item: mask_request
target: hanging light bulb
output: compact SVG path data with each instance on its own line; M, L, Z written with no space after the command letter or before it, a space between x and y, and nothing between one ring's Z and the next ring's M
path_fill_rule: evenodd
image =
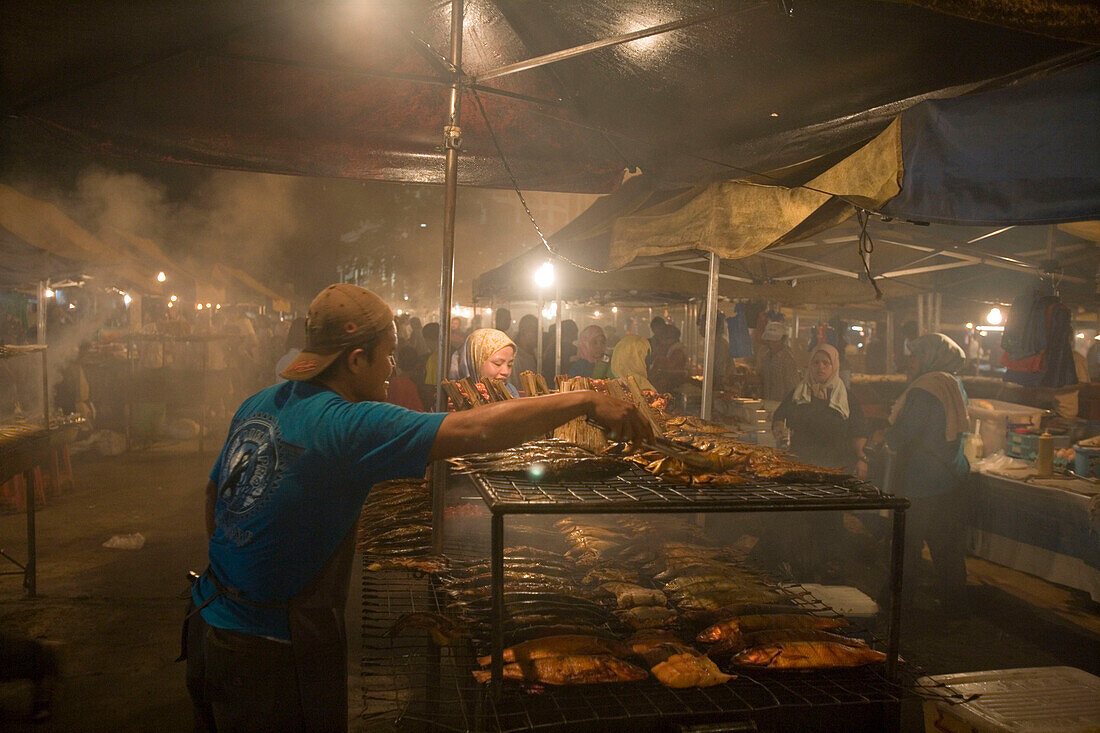
M986 322L991 325L998 325L1002 322L1003 316L1001 310L995 306L989 312L986 317Z
M534 274L534 279L536 286L543 289L548 288L554 284L555 276L554 266L552 262L547 261L538 267Z
M157 278L156 278L158 282L162 283L166 281L166 274L162 271L161 271L157 273Z

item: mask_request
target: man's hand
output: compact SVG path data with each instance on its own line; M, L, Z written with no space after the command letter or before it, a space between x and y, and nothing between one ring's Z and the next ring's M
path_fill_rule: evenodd
M635 405L603 394L593 392L591 405L587 414L592 419L608 430L609 438L615 441L632 442L641 442L652 441L654 436L652 426Z

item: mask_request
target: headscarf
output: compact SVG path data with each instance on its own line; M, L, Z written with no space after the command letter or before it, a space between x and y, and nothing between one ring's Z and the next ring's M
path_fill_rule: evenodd
M941 333L930 333L909 342L910 354L918 359L919 373L895 404L890 415L890 423L895 424L912 389L923 389L941 402L945 411L945 441L952 442L962 433L969 432L969 419L960 386L953 374L965 361L965 351L949 337Z
M603 354L596 355L594 347L594 342L598 336L605 336L605 352L606 350L606 337L602 328L597 325L591 325L582 331L579 335L577 343L578 349L578 357L594 363L600 358L602 358Z
M648 379L645 361L651 346L648 339L635 335L626 335L615 346L611 359L611 368L613 376L620 379L633 375L641 389L656 391Z
M815 398L828 400L830 408L840 413L844 418L848 418L850 414L850 407L846 388L839 375L840 369L840 362L838 350L828 343L821 343L814 347L810 355L811 362L818 353L823 353L828 357L832 367L832 375L823 382L815 382L812 373L812 368L807 367L805 379L794 389L793 399L796 404L808 404Z
M459 366L459 377L470 377L476 382L481 380L481 370L486 361L498 350L510 346L515 349L515 344L506 334L498 330L489 328L474 330L466 339Z

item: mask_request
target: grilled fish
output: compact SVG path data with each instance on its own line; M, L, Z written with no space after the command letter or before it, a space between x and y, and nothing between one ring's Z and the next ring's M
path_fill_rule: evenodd
M834 643L863 648L868 646L863 640L815 629L772 629L727 637L712 645L707 652L709 657L720 658L738 653L750 648L778 643L818 641Z
M676 619L676 612L668 608L657 606L640 606L629 609L614 611L617 617L635 629L654 628L669 625Z
M767 615L754 615L733 617L717 623L700 632L696 640L702 642L716 642L733 635L742 634L771 629L825 629L846 627L848 623L845 619L836 617L826 617L801 614L771 614Z
M615 595L617 604L620 609L627 609L640 606L666 606L667 600L664 593L659 590L647 588L632 583L618 582L610 582L602 584L599 588Z
M657 628L651 628L638 631L628 639L626 643L635 654L644 655L648 652L660 646L670 644L680 644L680 639L672 630Z
M686 609L715 610L730 605L744 603L765 603L776 600L780 597L776 592L761 586L741 587L690 594L678 594L670 599L679 607Z
M503 659L504 663L523 662L539 658L581 655L607 655L623 659L631 655L631 648L618 641L585 635L558 635L528 641L503 649ZM492 656L482 656L477 659L480 666L489 666Z
M620 582L637 583L640 575L636 572L616 567L599 567L591 570L582 578L582 583L586 585L600 584L610 582Z
M652 667L651 671L655 677L668 687L679 689L693 687L707 687L722 684L734 678L734 676L722 673L710 658L690 653L673 654L666 660Z
M542 683L552 685L567 685L637 681L647 679L649 674L646 670L624 661L608 655L591 656L587 655L574 655L534 659L522 664L516 663L503 665L503 678L531 683ZM473 671L475 679L480 682L488 682L492 673L489 670Z
M427 612L415 612L402 615L387 632L385 636L396 636L411 628L424 629L428 630L434 643L440 646L448 646L467 634L465 627L445 616L439 614Z
M797 669L804 670L862 666L867 664L884 661L887 654L869 648L825 641L793 641L781 642L749 648L732 657L732 663L743 666L773 669Z
M673 641L667 641L662 643L649 645L641 655L649 668L666 661L671 657L675 655L687 654L691 655L698 656L699 652L677 640Z
M449 566L449 559L445 557L404 558L390 558L378 560L366 566L366 570L372 571L389 570L410 570L433 575L445 572Z

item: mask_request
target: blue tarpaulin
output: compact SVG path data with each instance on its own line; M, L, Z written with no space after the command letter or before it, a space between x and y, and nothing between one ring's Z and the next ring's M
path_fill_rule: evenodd
M1078 67L1002 89L950 99L922 102L901 114L903 177L901 193L884 205L882 214L909 220L966 225L1047 224L1100 218L1100 60Z

